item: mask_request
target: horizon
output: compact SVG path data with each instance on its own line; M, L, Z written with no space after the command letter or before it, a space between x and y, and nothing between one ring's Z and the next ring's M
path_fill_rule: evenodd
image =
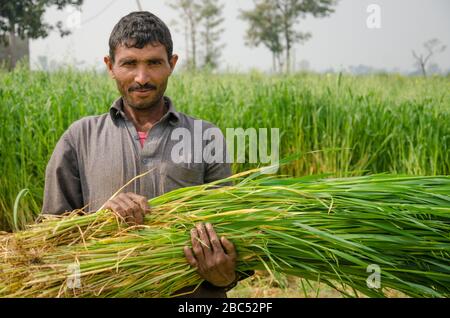
M328 17L319 19L308 17L300 22L298 29L312 32L312 39L301 45L294 45L294 71L311 71L317 73L325 73L332 70L337 73L346 71L355 74L385 72L406 75L414 75L419 72L414 66L412 51L423 52L423 42L436 37L448 48L443 52L435 55L429 65L433 73L450 74L450 20L446 15L450 10L450 2L443 0L426 1L422 0L381 0L377 1L361 0L341 0L336 7L336 11ZM79 15L73 10L58 11L52 8L45 15L45 21L53 23L61 19L67 26L75 25L70 36L61 39L54 31L46 39L30 40L30 60L32 68L40 68L46 57L48 65L65 63L80 69L92 68L100 70L104 68L103 57L108 51L108 39L112 28L122 16L138 9L135 1L100 0L96 1L86 0ZM240 9L251 9L253 1L228 0L221 2L225 4L224 14L225 20L222 40L226 45L223 51L219 71L234 72L248 72L254 70L269 73L272 65L270 51L262 47L252 48L244 46L244 34L248 24L237 18ZM174 26L173 21L178 14L166 5L167 1L152 2L141 0L143 10L151 11L162 19L171 30L174 42L174 52L180 55L181 65L185 54L183 35ZM369 26L369 17L374 12L369 10L372 4L378 4L380 11L378 25ZM86 51L83 46L91 48Z

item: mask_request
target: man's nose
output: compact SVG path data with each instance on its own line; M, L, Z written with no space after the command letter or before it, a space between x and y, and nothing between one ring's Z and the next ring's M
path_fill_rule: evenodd
M135 78L135 82L141 85L144 85L148 83L150 79L150 75L148 70L144 67L143 68L142 66L137 68Z

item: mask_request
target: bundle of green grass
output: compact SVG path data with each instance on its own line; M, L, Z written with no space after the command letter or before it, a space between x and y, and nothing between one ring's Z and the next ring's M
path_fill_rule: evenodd
M187 262L183 253L183 247L190 244L190 229L197 223L208 222L213 224L217 233L230 239L235 245L238 252L237 271L260 270L291 275L328 284L345 294L350 289L358 295L381 297L393 289L413 297L449 297L450 291L450 176L419 177L383 175L343 178L326 178L319 176L298 178L265 176L253 171L211 184L179 189L150 200L152 213L147 215L143 226L128 227L111 212L105 211L82 215L76 212L63 216L46 217L42 222L29 226L25 231L0 235L0 297L169 297L177 295L177 291L187 286L198 286L203 280ZM368 284L373 265L380 269L379 286ZM235 181L232 186L216 186L225 181Z

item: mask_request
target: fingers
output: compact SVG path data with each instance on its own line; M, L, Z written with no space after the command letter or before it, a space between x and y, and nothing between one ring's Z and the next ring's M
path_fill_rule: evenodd
M144 224L144 218L145 214L143 210L139 209L139 210L134 209L133 211L136 225L140 225Z
M193 228L191 231L191 239L192 249L193 249L196 260L200 263L203 263L205 258L204 254L203 249L200 242L199 241L200 239L196 228Z
M121 193L113 199L108 201L105 205L105 209L109 209L120 216L124 221L130 225L137 225L144 224L144 217L148 207L146 198L133 193Z
M117 214L127 222L129 221L129 209L127 205L120 197L117 197L112 200L110 200L110 204L113 209L112 210L113 212Z
M229 240L224 237L219 238L212 225L208 223L205 227L203 224L197 224L191 231L191 236L192 250L187 246L184 247L184 253L188 263L195 268L200 276L215 286L229 286L232 282L236 280L236 269L237 253L234 246Z
M224 249L212 225L208 223L206 226L201 223L195 226L191 231L191 241L194 254L198 262L202 264L203 261L215 263L213 257L218 258L225 254ZM228 254L235 255L234 246L231 242L227 241L228 245L229 252Z
M210 240L207 232L203 223L201 223L196 225L197 232L199 235L201 241L198 243L200 243L203 250L203 253L206 258L208 258L211 256L212 252Z
M119 214L119 210L120 211L122 210L120 206L115 202L111 200L109 201L108 201L104 204L104 208L105 210L109 210L117 214Z
M135 211L137 207L136 203L130 199L127 195L120 195L114 200L119 204L120 204L124 212L125 213L121 214L124 219L128 224L133 225L137 224L136 215Z
M237 254L233 243L230 242L227 238L223 237L221 238L221 242L227 255L233 259L235 259L237 258Z
M138 195L134 193L128 193L128 198L129 198L138 205L133 211L134 213L136 224L141 225L139 224L144 224L145 213L146 214L150 212L150 209L148 205L147 199L143 196Z
M109 210L113 212L115 214L122 220L125 222L127 222L127 214L124 208L118 201L114 200L115 201L111 200L106 203L105 202L104 208Z
M134 193L130 193L128 194L131 199L139 205L144 214L148 213L150 210L149 206L148 205L147 199L143 196L138 195Z
M184 253L187 260L189 264L193 267L197 268L198 264L197 261L194 256L191 249L187 246L185 246L184 249Z
M210 223L206 223L206 228L211 244L214 253L222 253L224 252L221 244L215 231Z

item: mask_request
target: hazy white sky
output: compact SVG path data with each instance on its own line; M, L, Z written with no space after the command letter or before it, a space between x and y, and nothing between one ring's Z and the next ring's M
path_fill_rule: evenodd
M311 32L313 37L303 45L297 45L295 49L295 57L297 65L303 60L307 60L313 70L322 71L331 68L337 70L362 64L377 68L402 71L410 71L414 69L411 50L423 51L423 43L430 38L438 38L449 47L446 51L435 56L432 62L436 63L444 70L450 70L450 0L340 0L335 12L330 17L318 19L309 17L298 24L299 30ZM137 9L136 0L85 0L81 14L81 26L74 29L72 35L61 39L57 33L51 34L48 38L32 41L30 46L32 63L36 63L37 57L44 55L53 60L69 62L84 66L103 67L103 57L108 51L108 41L111 30L121 17ZM253 0L222 0L225 5L225 30L222 40L226 45L222 55L222 68L230 68L234 70L248 70L254 68L269 71L272 65L271 53L265 48L249 48L244 45L244 37L247 24L238 18L239 10L253 7ZM166 0L141 0L143 8L155 14L168 24L172 32L175 52L179 54L182 63L185 49L183 35L176 30L172 22L177 18L177 13L166 5ZM375 29L366 27L369 14L366 9L372 4L380 5L381 28ZM71 26L75 20L70 12L53 10L49 10L44 18L49 22L61 20Z

